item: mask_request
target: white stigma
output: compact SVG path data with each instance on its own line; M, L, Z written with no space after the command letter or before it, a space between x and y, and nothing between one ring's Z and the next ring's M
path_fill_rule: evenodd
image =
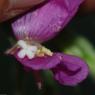
M19 40L17 44L22 48L18 53L18 57L20 58L24 58L26 56L30 59L34 58L38 48L36 47L38 46L33 46L28 44L24 41L23 40Z

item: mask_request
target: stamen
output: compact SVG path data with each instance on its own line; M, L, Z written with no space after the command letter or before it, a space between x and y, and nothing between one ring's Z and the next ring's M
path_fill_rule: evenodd
M20 49L20 50L17 55L19 58L24 58L26 56L30 59L31 59L37 56L38 57L42 57L46 55L50 56L54 55L53 54L50 50L43 46L39 43L32 41L31 42L27 36L25 40L19 40L16 45L15 45L10 49L6 51L6 54L14 54L18 49L19 47Z
M39 48L37 46L29 44L26 44L28 43L23 40L19 40L21 41L18 41L18 45L22 48L18 53L18 57L20 58L24 58L26 56L30 59L34 58L37 50Z
M50 56L54 55L53 54L50 50L45 47L42 47L42 52L43 52L48 55Z
M14 54L19 47L17 44L15 45L11 48L5 51L5 54Z

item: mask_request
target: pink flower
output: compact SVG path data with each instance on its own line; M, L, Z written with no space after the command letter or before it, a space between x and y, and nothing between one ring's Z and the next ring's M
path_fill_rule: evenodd
M9 50L9 53L13 55L23 66L29 70L36 70L34 71L43 70L51 70L55 79L61 84L66 85L72 86L76 85L86 78L88 74L88 67L84 61L78 57L65 54L56 52L55 53L51 51L42 45L41 44L41 43L51 39L52 38L59 33L61 29L65 27L66 25L74 15L76 12L79 6L83 0L49 0L48 2L43 5L39 8L34 11L27 14L13 23L12 25L13 31L18 41L17 45L11 50Z

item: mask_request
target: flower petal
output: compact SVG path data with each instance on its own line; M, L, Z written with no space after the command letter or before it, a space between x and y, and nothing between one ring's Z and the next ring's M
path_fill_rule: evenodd
M30 59L26 57L22 59L17 56L17 52L14 56L22 65L25 65L23 66L34 70L42 70L40 69L44 70L45 69L49 69L54 67L60 63L60 55L58 54L53 54L53 56L47 56L41 57L37 57Z
M63 0L65 3L66 8L70 11L71 11L78 7L84 0L72 0L74 1L70 0Z
M18 40L19 39L24 39L25 37L25 35L32 39L36 41L40 41L41 42L46 41L52 38L57 34L59 33L59 30L63 28L69 21L72 17L73 15L71 15L73 11L73 14L77 13L76 12L75 10L77 10L79 5L81 4L79 2L83 0L72 0L72 3L71 0L63 1L65 0L49 0L49 2L48 2L40 8L36 9L35 11L31 12L14 22L12 25L14 32L14 33ZM73 10L72 9L71 7L74 7ZM78 1L75 3L73 2Z
M25 57L26 53L27 52L23 49L19 51L17 55L18 57L23 59Z
M61 54L62 58L62 59L61 63L56 66L56 68L52 69L53 73L54 73L54 77L60 84L72 86L76 85L82 81L87 77L88 73L88 67L86 63L81 59L77 57L69 55L63 54Z

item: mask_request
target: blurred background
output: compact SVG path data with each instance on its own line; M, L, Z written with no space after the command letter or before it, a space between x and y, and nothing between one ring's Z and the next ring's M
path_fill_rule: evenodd
M11 45L13 42L15 37L13 36L11 26L10 27L11 20L9 20L0 24L0 95L42 95L95 95L95 15L94 6L92 7L93 2L90 5L89 0L86 1L81 7L77 13L70 22L55 39L52 40L45 43L45 45L53 50L61 51L69 54L76 55L82 58L86 61L89 66L90 70L90 73L87 79L78 85L79 86L73 87L63 86L59 85L56 81L52 79L51 74L49 71L40 72L43 79L44 85L42 90L38 90L37 86L36 86L34 77L33 76L32 72L28 72L28 73L23 70L22 67L16 59L10 56L4 54L4 53L7 49L11 47Z

